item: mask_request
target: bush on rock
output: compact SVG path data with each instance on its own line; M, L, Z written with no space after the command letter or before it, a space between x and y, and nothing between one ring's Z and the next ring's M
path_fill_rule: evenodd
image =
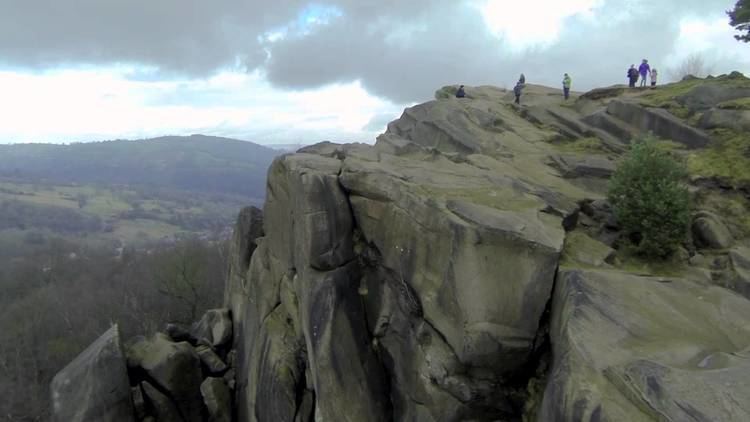
M635 244L638 253L647 257L662 258L672 253L686 237L690 217L689 194L685 183L687 172L685 166L659 147L652 137L645 137L634 142L630 151L620 164L610 181L608 196L618 222Z

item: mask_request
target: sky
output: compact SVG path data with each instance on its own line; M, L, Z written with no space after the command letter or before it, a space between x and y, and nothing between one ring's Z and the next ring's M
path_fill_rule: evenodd
M700 54L715 75L735 70L750 74L750 45L736 42L724 11L732 8L735 0L338 0L323 1L289 0L33 0L0 0L0 142L79 142L201 133L242 139L264 144L306 144L326 140L338 142L370 142L408 106L432 99L436 89L449 84L512 86L522 71L530 83L558 86L564 72L571 74L575 91L625 82L625 69L646 57L664 79L690 54Z

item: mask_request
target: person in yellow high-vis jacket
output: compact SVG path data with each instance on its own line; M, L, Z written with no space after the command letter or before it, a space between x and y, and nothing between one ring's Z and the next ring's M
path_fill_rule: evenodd
M570 76L566 73L565 72L564 77L562 82L563 86L564 99L567 100L569 97L570 90L572 82L572 80Z

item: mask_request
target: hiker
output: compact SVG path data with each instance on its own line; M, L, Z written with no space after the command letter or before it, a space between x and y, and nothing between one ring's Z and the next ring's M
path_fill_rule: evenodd
M455 95L457 99L458 98L464 98L465 96L465 94L464 85L460 85L460 86Z
M515 95L515 104L519 104L520 106L520 99L524 85L519 81L515 86L513 90L513 91Z
M647 83L647 77L651 70L647 60L645 59L644 58L641 64L638 69L640 74L641 80L640 87L646 87Z
M657 82L658 72L656 68L652 68L650 74L651 82L651 86L652 88L656 86Z
M525 85L526 79L524 74L522 73L519 78L518 84L519 82L521 85Z
M569 97L570 89L572 81L570 77L566 72L562 81L563 87L564 98L566 101Z
M627 73L627 76L629 80L629 87L631 88L635 88L636 83L638 79L638 70L636 69L634 64L631 64L631 66Z

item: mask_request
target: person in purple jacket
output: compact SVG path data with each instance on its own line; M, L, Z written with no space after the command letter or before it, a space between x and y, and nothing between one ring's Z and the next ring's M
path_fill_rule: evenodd
M639 71L641 80L640 86L642 87L646 87L647 85L647 80L648 76L650 73L650 67L648 63L648 60L644 59L639 67Z

